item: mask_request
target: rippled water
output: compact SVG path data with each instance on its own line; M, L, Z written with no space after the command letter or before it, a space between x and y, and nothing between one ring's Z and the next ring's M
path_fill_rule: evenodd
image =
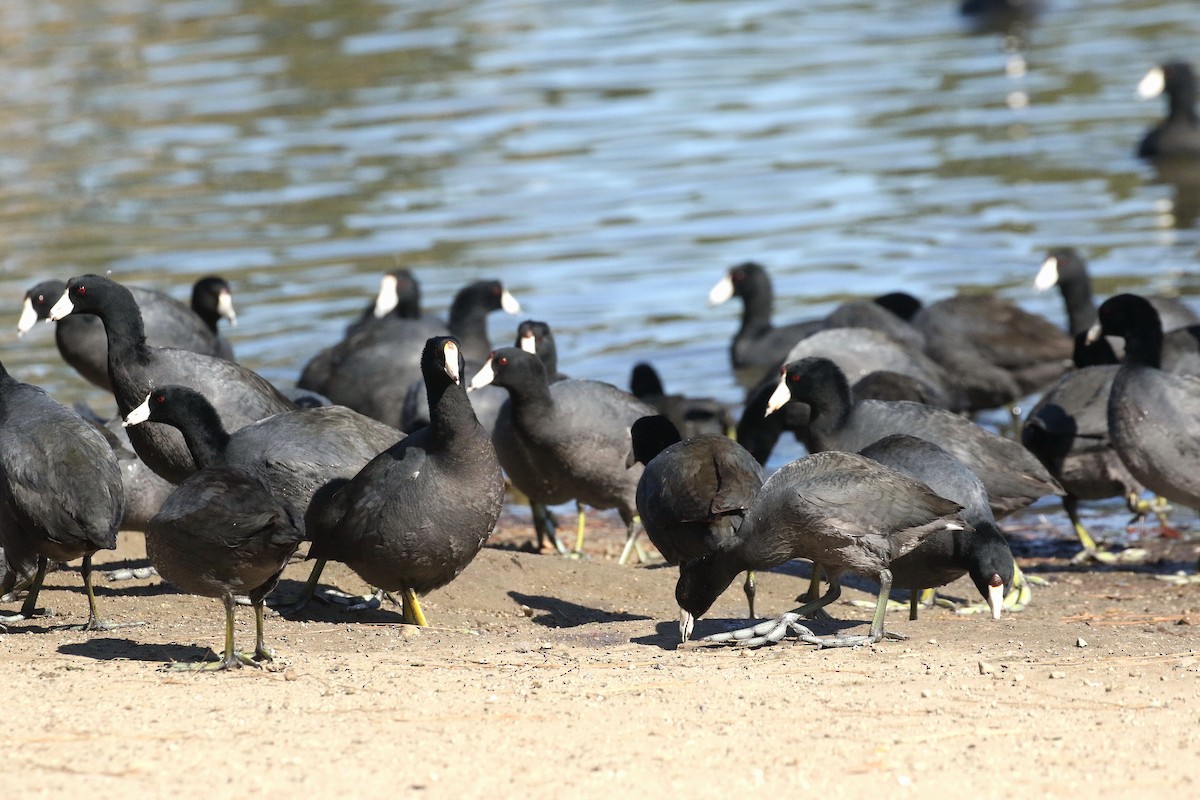
M181 298L192 278L217 270L233 283L241 317L233 337L240 359L281 384L290 384L309 355L337 338L392 264L415 269L431 309L444 310L457 287L477 277L501 277L534 316L554 325L565 372L625 384L632 361L648 356L660 366L669 389L739 399L726 354L740 308L706 308L705 293L730 263L761 260L775 276L780 320L823 313L841 298L904 288L930 300L965 286L992 287L1042 313L1063 318L1057 294L1034 295L1031 278L1047 246L1073 243L1089 256L1102 293L1129 286L1197 293L1199 177L1163 175L1133 157L1133 146L1162 106L1135 100L1134 87L1148 66L1171 57L1199 58L1200 20L1193 0L1047 0L1045 12L1015 37L972 28L949 0L838 0L657 3L495 0L416 2L265 0L4 0L0 15L0 234L3 238L0 312L14 327L23 291L39 278L110 269L122 280L170 289ZM60 362L47 328L3 344L3 361L21 378L43 384L61 398L106 401ZM492 316L493 340L508 341L517 320Z

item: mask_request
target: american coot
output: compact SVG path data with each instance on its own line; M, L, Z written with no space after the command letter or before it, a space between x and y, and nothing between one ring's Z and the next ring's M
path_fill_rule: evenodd
M125 418L126 426L149 421L172 426L181 432L192 456L200 467L228 466L242 470L261 480L275 497L303 515L317 493L329 495L354 477L368 461L404 437L399 431L339 405L282 412L228 433L215 409L202 394L183 386L159 386ZM313 596L325 562L318 560L301 595L289 604L288 611L294 612L303 608Z
M632 450L627 464L642 463L644 470L637 487L636 504L647 535L669 564L679 564L717 550L731 549L740 543L739 530L746 511L763 483L763 470L749 452L723 434L704 434L683 439L675 425L665 416L656 415L639 419L631 426ZM752 571L744 584L751 619L755 618L755 585Z
M498 348L471 381L472 388L493 384L507 388L510 397L501 410L493 436L498 457L513 485L530 499L531 507L551 505L573 501L599 509L617 508L629 532L621 560L622 564L637 541L636 488L643 469L625 467L630 447L630 428L637 419L656 413L651 407L610 384L589 380L565 380L551 384L539 358L518 348ZM535 517L539 548L547 536L556 537ZM576 553L582 549L582 526L577 536Z
M691 438L703 434L715 434L724 436L734 427L730 411L726 404L712 398L696 398L675 394L667 395L657 370L647 362L638 362L632 369L630 380L630 392L636 397L656 409L659 413L668 418L684 438Z
M232 360L233 354L227 341L219 337L214 327L210 329L201 312L211 296L210 289L215 284L198 282L193 288L193 305L191 309L163 292L139 287L128 287L142 315L144 333L148 345L175 348ZM104 326L100 320L85 314L60 320L56 323L55 338L57 347L64 360L89 382L111 391L107 360L107 345ZM40 320L48 319L51 306L62 296L65 286L63 281L49 280L37 284L26 293L17 329L20 336L26 333Z
M565 380L568 376L558 371L558 360L556 342L549 324L543 321L531 320L525 320L518 325L515 346L534 354L541 360L551 382Z
M772 413L793 400L809 406L810 420L803 438L810 452L829 450L857 451L883 437L895 433L906 433L932 442L947 450L976 474L987 489L990 505L996 518L1001 518L1032 503L1036 499L1047 494L1062 494L1062 489L1035 457L1019 444L989 432L958 414L911 402L862 401L855 403L843 373L829 359L811 358L788 364L768 404L768 412Z
M229 361L177 349L152 347L146 343L143 322L132 293L119 283L98 275L86 275L69 280L63 294L50 310L50 319L60 320L70 314L94 314L104 322L108 347L108 368L119 413L123 416L142 403L154 386L177 384L201 390L218 411L227 430L234 431L249 423L275 413L295 409L294 405L264 379L252 371ZM152 423L130 428L130 440L139 456L160 476L177 483L195 471L196 467L179 432L167 426Z
M221 319L226 319L232 327L237 325L237 317L233 302L232 290L227 281L219 275L209 275L194 282L191 300L191 308L203 321L218 341L218 355L229 360L234 360L232 347L228 340L221 336L218 325Z
M725 276L709 292L709 305L718 305L733 297L742 298L743 312L740 326L731 344L731 361L735 370L751 367L771 367L780 363L788 351L797 341L821 329L822 321L818 319L777 327L772 322L774 293L769 276L762 266L753 262L746 262L730 268Z
M843 452L821 452L791 462L768 478L747 511L739 533L740 543L732 549L715 551L681 565L676 597L681 609L680 632L684 642L689 638L695 619L705 613L741 570L771 568L794 558L806 558L822 568L829 580L829 589L822 598L772 620L741 630L709 636L704 641L739 643L752 646L778 641L792 629L803 641L823 646L849 646L880 641L885 635L902 639L898 634L884 634L884 618L892 580L889 565L936 532L961 530L960 506L933 493L926 485L861 455ZM821 638L797 621L840 597L840 576L848 571L879 581L880 592L869 635Z
M503 476L491 441L476 418L463 385L464 360L455 338L435 336L426 343L421 360L431 411L431 423L376 456L344 486L327 498L316 497L305 517L313 543L308 557L342 561L369 583L386 591L403 591L405 621L426 625L417 596L445 585L460 574L480 550L494 528L502 508L504 489Z
M1088 337L1094 339L1102 335L1123 337L1125 341L1125 360L1114 377L1107 407L1107 423L1113 446L1129 471L1140 484L1168 500L1194 508L1200 507L1200 445L1195 424L1200 408L1200 378L1166 372L1160 368L1163 333L1157 314L1149 302L1137 295L1123 294L1108 299L1099 308L1099 321Z
M298 386L326 395L332 402L343 405L397 428L413 430L424 423L417 420L422 416L421 400L409 413L407 426L405 404L410 387L421 380L420 357L424 344L430 337L450 334L463 343L462 352L469 363L482 364L490 349L485 321L490 312L500 310L515 314L520 312L519 304L500 281L475 281L457 292L451 307L448 325L432 318L406 319L390 314L313 358L302 374ZM412 399L423 398L425 393L417 389Z
M1068 331L1074 336L1088 331L1097 320L1091 277L1085 260L1075 248L1064 247L1049 250L1035 278L1034 285L1039 292L1057 285L1062 296L1068 319ZM1200 323L1200 318L1179 297L1156 296L1145 296L1158 313L1165 332Z
M1165 93L1168 98L1168 116L1146 133L1139 144L1138 155L1143 158L1200 157L1200 119L1197 115L1196 105L1197 95L1197 80L1192 65L1178 60L1152 68L1138 84L1138 94L1144 99L1149 99Z
M921 482L937 494L962 506L961 517L968 524L961 530L941 530L927 537L915 548L890 563L894 587L910 589L910 619L916 619L920 591L945 585L967 574L987 603L993 619L1000 617L1006 594L1013 584L1015 563L1008 543L996 525L983 484L963 463L932 442L904 434L895 434L876 441L862 450L861 454Z
M422 315L420 288L415 276L407 269L397 269L386 272L381 278L375 301L366 307L359 319L347 327L345 335L349 336L364 330L376 321L391 316L404 319L420 319Z
M914 317L912 325L925 334L928 353L954 376L971 398L970 408L974 410L1007 404L1054 381L1070 364L1073 342L1062 330L1047 320L994 295L970 295L960 294L923 307Z
M192 474L175 489L151 521L146 532L146 550L151 562L164 579L186 593L221 598L225 609L225 648L218 662L180 666L187 669L224 669L246 665L258 666L274 657L263 641L264 600L305 535L301 516L288 504L278 498L254 475L234 467L212 466ZM234 613L237 595L248 595L256 615L256 645L253 657L237 652L234 643Z
M117 627L99 620L92 585L92 555L100 549L113 549L123 510L121 478L116 459L106 440L77 414L56 402L43 389L15 380L0 363L0 544L4 548L8 569L0 582L0 596L11 591L18 578L34 574L33 584L19 614L0 618L1 623L32 618L48 562L83 559L82 576L88 599L89 611L85 631Z

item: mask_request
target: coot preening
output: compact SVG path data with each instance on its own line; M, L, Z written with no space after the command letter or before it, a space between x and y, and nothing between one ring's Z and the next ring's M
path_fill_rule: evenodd
M938 531L926 538L915 548L890 563L894 587L910 589L910 619L916 619L921 590L944 586L967 573L987 604L994 620L1000 617L1006 592L1013 586L1014 560L1008 543L996 525L983 484L963 463L932 442L904 434L895 434L880 439L862 450L860 454L920 481L938 495L962 506L961 517L967 524L963 529Z
M1 623L32 618L49 559L66 561L83 558L82 576L88 599L88 618L83 630L102 630L117 626L98 620L92 582L92 555L100 549L113 549L123 511L122 484L116 458L103 436L77 414L58 403L42 389L16 380L0 365L0 540L9 567L0 580L0 596L9 592L21 576L35 575L20 614L0 618Z
M316 497L305 517L313 543L308 557L342 561L374 587L403 593L405 622L426 625L417 596L445 585L460 574L480 550L494 528L503 505L504 479L492 443L473 412L464 387L464 359L455 338L433 337L424 346L421 362L431 410L431 422L369 461L345 486L326 498Z
M225 466L208 466L192 474L173 491L148 526L145 537L147 555L163 579L188 594L221 598L225 611L225 649L219 661L179 666L188 669L227 669L244 665L258 666L274 657L263 641L264 600L305 535L302 518L294 508L271 493L263 482L247 471ZM237 651L234 644L234 612L238 595L248 596L256 613L256 647L253 657Z
M631 428L632 450L627 464L642 463L644 470L637 487L636 505L647 535L669 564L679 564L714 551L733 548L740 542L739 530L747 508L761 487L764 478L762 468L749 452L723 434L703 434L683 440L677 427L666 416L656 415L637 419ZM755 588L753 573L748 573L744 586L751 618L755 618L754 602Z
M680 633L685 642L690 635L696 617L703 615L739 572L750 569L768 569L795 558L807 558L824 570L830 587L821 599L753 627L706 637L704 641L737 643L753 646L780 641L790 629L804 641L826 647L849 646L880 641L885 636L904 638L884 631L884 620L892 579L890 564L939 531L953 531L963 527L958 504L939 496L922 483L856 453L832 452L815 453L785 465L767 480L745 514L736 548L712 552L682 565L675 595L681 608ZM869 635L818 637L798 622L800 618L835 601L840 595L840 577L847 571L877 580L881 587Z
M998 519L1025 507L1046 494L1062 494L1063 490L1038 460L1021 445L992 433L958 414L915 403L865 400L855 403L844 374L829 359L809 358L787 365L768 403L768 414L798 400L809 407L810 420L802 437L810 452L829 450L857 451L885 436L896 433L906 433L939 445L961 461L982 481L988 492L990 506Z
M103 321L107 339L109 373L118 410L122 417L142 403L153 387L171 384L184 385L203 392L220 414L224 427L230 432L271 414L294 409L294 405L263 378L249 369L222 359L172 348L153 347L146 343L143 321L134 297L127 287L100 275L86 275L70 279L61 297L50 310L49 318L58 320L73 314L94 314ZM136 452L151 469L171 482L178 483L195 471L196 467L179 432L168 426L152 423L130 428L130 440Z
M498 458L513 485L528 497L532 508L574 501L580 506L588 505L598 509L617 508L627 528L627 541L620 560L623 564L637 540L636 488L643 469L625 467L630 447L630 430L635 420L655 413L653 408L608 383L589 380L564 380L551 384L539 358L518 348L497 349L471 381L472 388L493 384L506 388L510 396L501 409L493 436ZM547 536L556 541L558 535L535 516L539 549ZM577 536L576 553L582 549L582 525Z
M1200 378L1160 370L1163 334L1157 313L1148 301L1136 295L1122 294L1108 299L1100 306L1098 323L1088 335L1092 340L1102 335L1123 337L1125 341L1125 360L1114 376L1107 407L1107 423L1113 446L1129 471L1140 484L1168 500L1193 508L1200 508L1200 443L1195 422L1200 414Z
M327 406L282 412L228 433L210 402L200 393L184 386L162 386L150 393L144 402L128 414L125 425L136 425L147 421L170 425L181 432L193 458L203 468L219 466L241 469L263 482L271 494L303 516L316 494L330 494L352 479L368 461L404 437L401 432L342 406ZM318 559L300 596L290 601L287 612L301 611L313 596L325 562Z
M128 287L142 315L144 334L149 345L176 348L232 360L233 354L228 342L219 336L214 326L210 329L202 312L209 301L213 284L204 279L194 285L191 309L163 292L139 287ZM56 345L64 360L89 382L111 391L107 360L107 345L104 326L99 319L85 314L58 320L55 330ZM65 283L56 279L41 282L26 292L17 328L19 336L25 334L40 320L48 320L51 307L63 294Z
M1144 135L1138 147L1138 156L1144 158L1200 158L1200 119L1196 113L1197 79L1191 63L1176 61L1153 67L1139 82L1137 89L1140 98L1149 99L1165 93L1168 99L1168 115Z

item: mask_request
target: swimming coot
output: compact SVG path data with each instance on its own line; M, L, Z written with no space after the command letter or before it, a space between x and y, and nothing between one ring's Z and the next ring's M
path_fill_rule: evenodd
M1186 62L1178 61L1156 66L1149 71L1138 84L1138 93L1144 100L1166 94L1168 99L1168 115L1144 135L1138 147L1138 156L1144 158L1200 158L1200 118L1196 115L1197 81L1192 65Z

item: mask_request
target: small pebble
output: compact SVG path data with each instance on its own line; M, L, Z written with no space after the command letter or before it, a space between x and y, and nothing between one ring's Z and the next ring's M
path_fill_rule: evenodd
M1081 637L1077 638L1076 647L1083 648L1088 646L1087 641Z
M997 671L997 666L991 663L982 661L978 663L979 674L984 675L994 675Z
M1053 671L1048 675L1052 679L1062 679L1066 677L1066 672L1062 671Z

